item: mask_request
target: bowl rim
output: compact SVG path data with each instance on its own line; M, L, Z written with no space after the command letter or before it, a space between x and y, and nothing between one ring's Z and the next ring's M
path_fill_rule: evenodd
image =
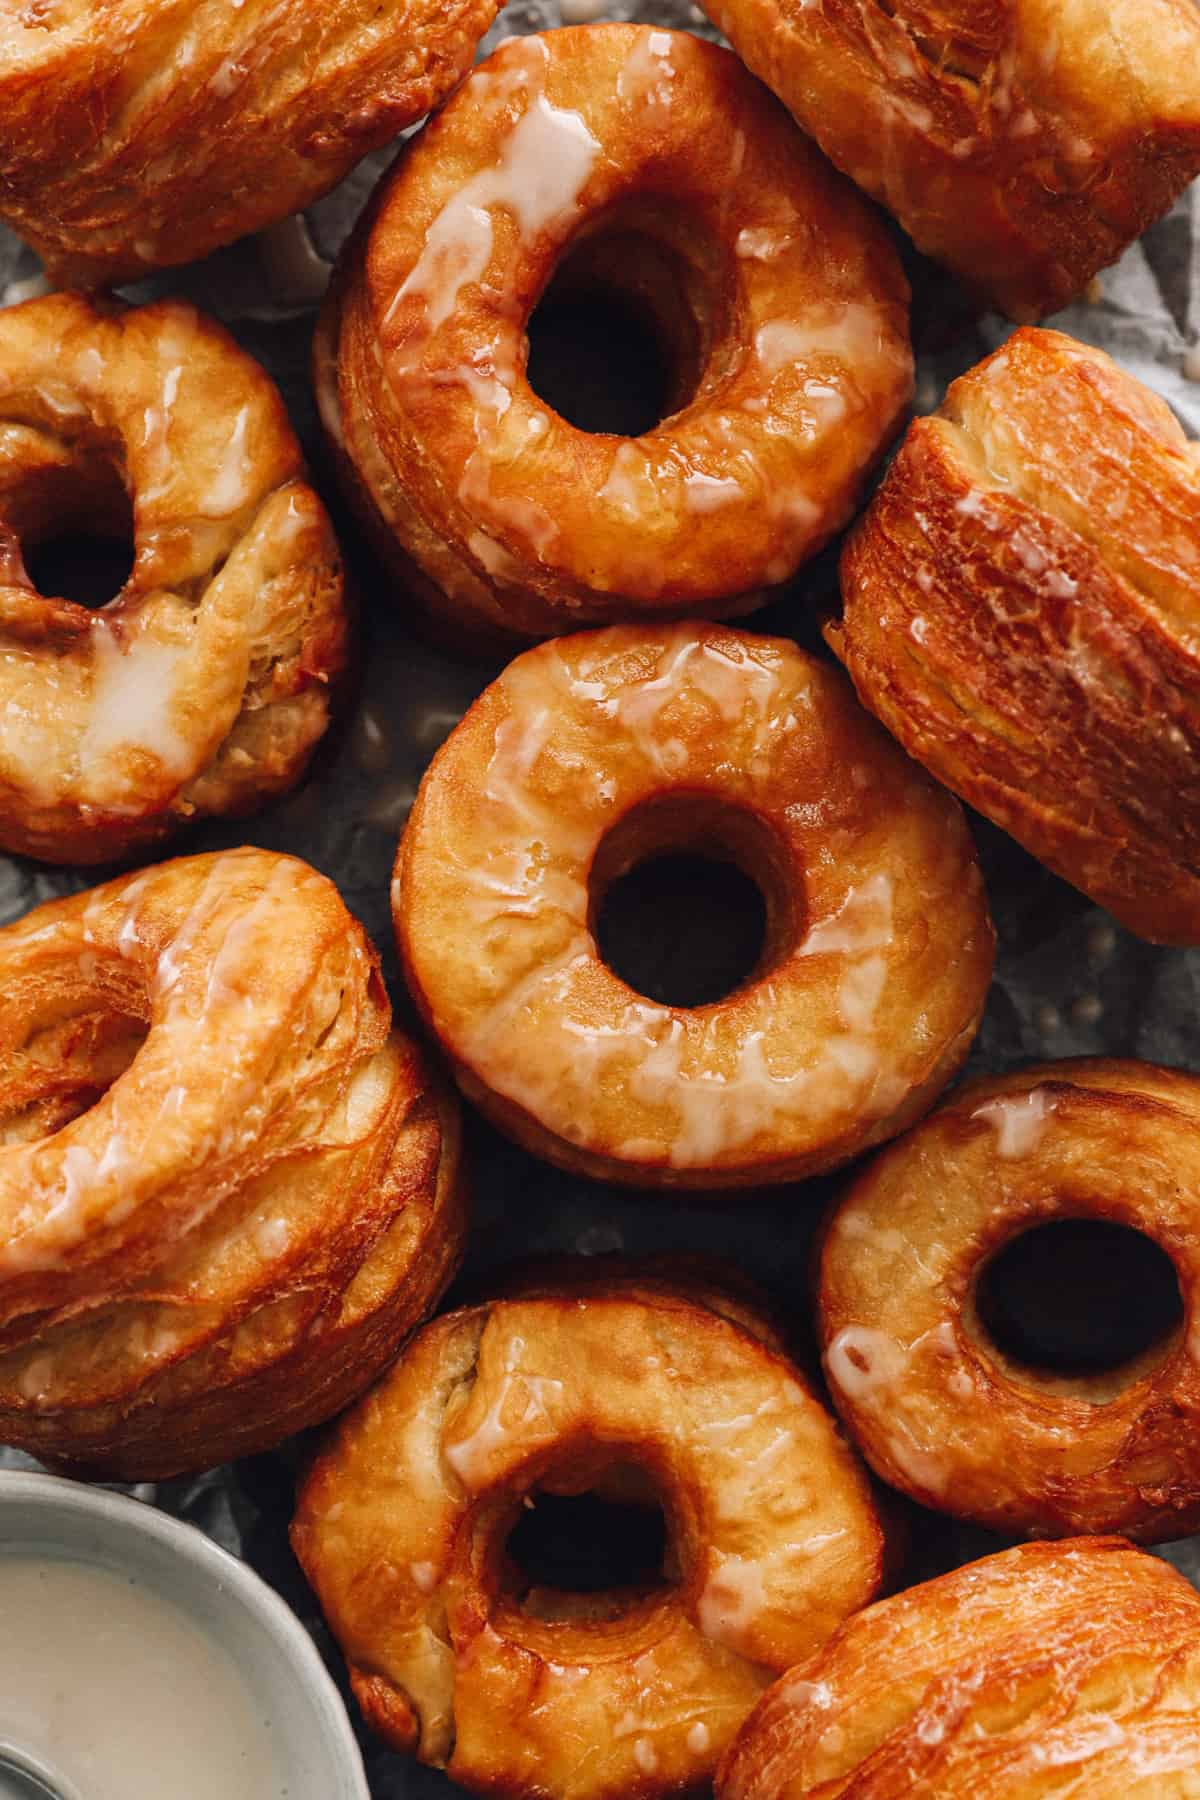
M308 1631L282 1597L246 1563L226 1550L198 1527L161 1510L151 1502L102 1487L88 1486L64 1477L23 1470L0 1470L0 1557L20 1548L22 1537L10 1539L1 1527L10 1503L35 1501L104 1529L115 1539L127 1532L151 1540L182 1564L210 1579L223 1605L243 1605L265 1630L281 1664L296 1679L314 1715L314 1728L328 1739L346 1771L346 1800L371 1800L362 1757L345 1704ZM47 1538L30 1534L28 1544L45 1547ZM63 1538L63 1549L70 1552L70 1540Z

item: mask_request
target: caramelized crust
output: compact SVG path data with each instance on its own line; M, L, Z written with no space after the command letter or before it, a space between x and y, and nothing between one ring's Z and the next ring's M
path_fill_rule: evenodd
M846 1624L824 1649L797 1666L764 1697L722 1765L717 1800L1064 1800L1190 1800L1200 1789L1200 1596L1175 1570L1116 1539L1091 1538L1062 1545L1026 1545L985 1559L870 1607Z
M923 1114L964 1060L987 994L994 944L974 851L959 808L903 758L856 703L840 676L790 644L711 625L580 633L524 653L486 690L427 770L397 858L392 908L412 995L454 1063L463 1090L520 1143L562 1166L605 1179L662 1186L718 1187L794 1179L837 1165ZM737 863L760 885L767 908L766 944L757 971L722 1002L692 1009L652 1002L633 991L600 960L591 926L610 882L651 855L686 847Z
M302 1488L292 1542L350 1664L353 1688L370 1724L390 1742L479 1792L600 1800L681 1793L702 1786L768 1679L816 1646L879 1589L884 1544L865 1478L822 1407L741 1294L730 1304L711 1286L674 1286L657 1270L589 1270L577 1281L569 1263L516 1295L441 1318L418 1335L383 1382L344 1419ZM532 1589L504 1552L507 1536L531 1494L603 1492L620 1475L660 1496L672 1535L671 1580L648 1591L582 1595Z
M1200 1529L1200 1448L1188 1423L1200 1412L1200 1337L1192 1317L1196 1301L1195 1221L1200 1201L1200 1078L1133 1062L1084 1061L1055 1064L969 1085L903 1140L887 1148L853 1184L827 1223L819 1268L819 1329L831 1396L864 1454L882 1478L926 1504L1011 1533L1052 1536L1115 1530L1145 1543L1175 1539ZM1184 1324L1129 1363L1098 1373L1056 1373L1012 1360L990 1336L975 1304L979 1279L989 1260L1011 1240L1054 1219L1105 1220L1144 1233L1174 1260L1186 1312Z
M455 1107L433 1082L413 1046L394 1033L373 950L326 879L293 858L245 850L178 860L38 909L0 935L0 1439L78 1471L128 1480L161 1478L276 1445L285 1435L329 1416L370 1382L438 1297L455 1269L465 1227Z
M439 102L469 68L476 45L498 11L498 0L319 0L235 0L9 0L0 23L0 215L41 254L56 284L115 286L159 267L188 262L303 207L334 186L365 153L386 143Z
M1168 208L1200 170L1200 16L1193 0L819 0L706 0L707 10L750 67L776 92L837 166L889 208L921 250L951 268L979 300L1024 321L1061 309Z
M315 373L322 412L366 527L412 597L440 622L451 647L507 645L615 618L744 613L762 601L849 519L865 473L897 430L912 387L906 283L882 225L730 53L686 34L606 24L511 40L478 69L401 158L347 254L318 338ZM526 380L527 322L555 274L625 300L650 318L675 376L669 417L637 439L581 432L537 397Z
M340 554L325 510L306 480L301 453L275 385L221 328L182 303L162 302L135 310L96 306L65 293L0 312L0 848L61 863L98 863L156 843L192 817L245 813L297 783L328 721L348 650ZM35 590L24 555L41 541L75 529L134 539L134 567L122 592L100 612Z
M1200 461L1166 405L1097 351L1053 332L1026 330L952 387L939 414L916 422L842 561L844 621L828 633L863 699L905 747L934 774L1137 933L1155 941L1200 944Z

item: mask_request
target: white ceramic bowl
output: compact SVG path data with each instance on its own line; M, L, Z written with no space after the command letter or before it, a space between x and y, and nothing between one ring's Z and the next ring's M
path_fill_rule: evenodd
M310 1638L290 1609L259 1577L197 1530L146 1504L111 1492L40 1474L0 1473L0 1554L45 1555L128 1574L148 1593L158 1594L214 1640L244 1674L271 1725L271 1748L279 1754L288 1800L370 1800L361 1758L343 1703ZM0 1796L17 1800L81 1800L61 1771L49 1768L27 1749L7 1744L0 1751Z

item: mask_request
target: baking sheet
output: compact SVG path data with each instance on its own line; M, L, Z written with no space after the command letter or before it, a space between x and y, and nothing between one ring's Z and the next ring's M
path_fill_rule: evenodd
M179 844L190 851L251 842L300 854L331 876L381 948L393 998L404 1008L388 917L388 881L396 840L426 761L489 676L485 670L457 666L405 636L399 598L361 551L341 511L318 437L305 366L321 259L333 256L388 156L376 156L308 215L307 241L287 226L133 292L182 292L221 317L279 381L347 546L364 598L365 681L356 712L300 793L249 824L206 827ZM996 982L970 1069L1002 1070L1033 1059L1100 1053L1139 1056L1200 1069L1200 952L1161 951L1140 943L980 820L975 821L1000 937ZM528 1252L699 1249L730 1257L764 1282L802 1328L809 1312L804 1269L812 1227L830 1188L826 1183L685 1205L622 1193L546 1169L473 1120L470 1131L479 1200L464 1280L477 1286L489 1269ZM1200 339L1200 192L1198 187L1056 324L1107 350L1169 401L1192 434L1200 437L1200 379L1187 379L1188 354ZM297 1445L191 1480L134 1488L138 1495L192 1521L249 1562L297 1608L342 1680L340 1664L289 1552L286 1539ZM914 261L915 325L921 349L916 408L932 410L950 380L1001 341L1008 328L995 318L954 334L955 304L944 279ZM689 0L656 0L608 7L591 0L521 0L507 8L489 39L595 18L633 18L711 33ZM917 1580L1001 1545L1002 1539L928 1514L917 1518L906 1579ZM0 923L18 917L36 902L100 879L0 857ZM748 624L790 633L815 649L814 608L833 589L833 559L827 555L802 573L791 596ZM455 1792L445 1779L363 1740L374 1800L414 1800ZM0 228L0 294L19 294L38 268L32 255ZM1190 1539L1165 1553L1200 1583L1200 1539ZM0 1449L0 1466L30 1466L27 1459Z

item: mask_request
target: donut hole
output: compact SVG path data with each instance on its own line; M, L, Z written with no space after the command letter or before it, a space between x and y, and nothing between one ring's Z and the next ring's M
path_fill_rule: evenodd
M603 840L591 870L591 930L600 958L630 989L659 1004L690 1009L718 1003L757 980L779 961L795 935L793 899L788 895L772 833L753 815L700 796L673 796L644 803L630 812Z
M39 593L51 597L62 598L89 609L99 609L110 603L128 583L133 568L134 552L132 537L112 537L83 532L69 532L45 541L25 554L26 571Z
M616 1463L597 1475L595 1486L581 1493L558 1491L552 1474L526 1497L506 1540L502 1584L506 1599L528 1617L543 1622L600 1621L612 1619L667 1594L675 1585L670 1527L661 1499L652 1481L636 1466Z
M1185 1310L1173 1261L1146 1235L1118 1223L1101 1219L1065 1218L1039 1224L1009 1240L981 1269L975 1284L974 1313L986 1344L998 1350L1004 1362L1030 1378L1081 1383L1088 1398L1106 1398L1124 1389L1165 1358L1180 1330Z
M527 323L527 379L536 395L573 426L590 434L640 437L694 399L720 325L720 286L702 235L685 250L679 241L680 223L647 201L612 212L590 224L561 258Z
M89 452L71 467L48 470L26 485L26 492L6 499L6 517L19 538L26 574L43 597L66 600L90 610L106 606L123 590L131 576L135 558L133 509L126 489L110 459L100 452Z

